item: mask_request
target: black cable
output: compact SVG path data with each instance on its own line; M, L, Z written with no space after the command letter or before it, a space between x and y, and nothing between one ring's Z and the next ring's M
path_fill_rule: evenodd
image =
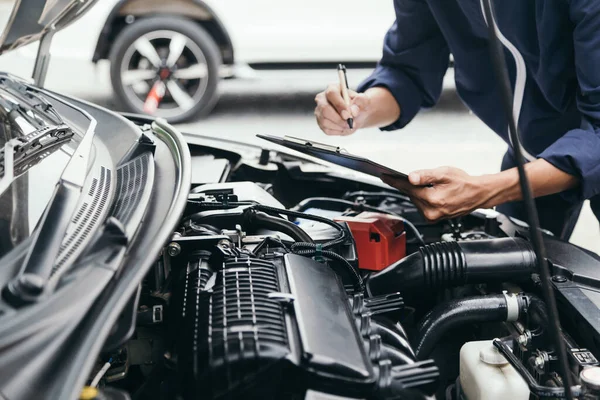
M363 208L368 211L373 211L380 212L400 218L404 224L409 227L421 245L425 246L426 244L423 238L423 236L415 225L404 217L396 213L389 211L384 211L372 206L362 205Z
M192 204L196 206L196 209L190 214L186 214L190 212L187 211L183 218L183 225L187 224L191 221L193 222L197 222L201 220L207 216L204 215L205 211L218 210L228 210L240 207L245 207L250 208L256 204L253 202L211 202L203 201L187 200L188 205ZM197 209L201 209L201 211L197 211Z
M313 241L311 237L302 229L291 221L277 216L273 216L264 212L251 209L246 214L248 222L252 225L274 230L281 232L286 234L296 241L312 243Z
M496 27L494 8L492 0L484 0L483 4L487 22L490 42L490 51L494 70L499 82L503 107L509 126L509 131L519 175L519 181L523 198L523 202L527 211L527 218L530 229L533 248L537 257L543 295L544 299L547 304L550 320L548 324L551 336L555 345L560 368L560 374L563 380L566 396L570 400L574 398L571 391L572 381L568 365L566 349L561 337L561 330L556 302L551 282L550 273L546 258L546 253L541 231L539 225L539 218L527 176L524 167L525 161L515 119L512 113L512 90L506 66L503 47L498 38Z
M291 249L295 254L307 256L311 256L316 255L319 251L318 247L321 247L320 253L324 257L340 261L347 269L351 274L355 281L354 289L363 293L365 288L363 280L358 270L343 257L335 252L326 250L325 249L339 243L342 243L346 238L346 234L342 226L335 222L327 218L295 211L263 205L256 205L252 208L256 210L291 216L297 218L312 220L333 226L340 232L340 237L324 244L318 244L306 242L298 242L292 245Z
M324 250L320 250L321 257L333 259L340 261L349 272L354 280L354 286L355 290L364 294L365 288L364 282L359 272L353 265L349 263L347 259L340 255L332 251ZM316 247L319 245L311 244L306 243L309 245L314 246L314 249L303 249L299 250L292 247L292 251L296 254L304 256L315 256L319 252Z
M336 222L324 217L319 216L291 210L284 209L258 204L253 207L258 210L286 215L302 219L306 219L315 221L330 225L342 233L344 231L342 227Z
M330 247L342 243L346 240L346 233L341 225L327 218L322 217L310 214L258 204L254 202L230 202L225 205L220 203L200 202L199 205L206 208L213 209L234 208L240 206L248 206L248 210L257 210L272 214L277 217L281 215L286 215L298 218L310 220L330 225L340 232L339 237L323 245L325 247ZM202 213L201 211L188 216L184 223L197 220ZM312 243L312 239L307 241Z
M291 216L297 218L305 219L323 223L332 226L341 233L337 238L321 245L324 248L329 248L335 245L343 243L346 239L346 233L342 226L333 220L323 217L291 210L283 209L262 205L256 205L252 208L263 211ZM300 242L293 245L297 247L295 248L304 246L305 242Z
M355 281L354 289L363 292L365 287L363 280L358 270L353 267L345 258L334 252L325 250L346 240L346 232L340 224L327 218L295 211L257 204L253 204L250 208L254 210L262 211L266 213L281 214L303 219L311 220L329 225L333 227L340 232L340 236L333 240L320 245L312 243L312 240L301 228L294 225L294 238L301 231L305 234L304 241L292 244L291 250L296 254L305 256L312 255L316 255L319 251L318 247L321 247L320 253L324 257L340 261L350 272ZM274 221L278 218L272 215L268 222L270 223L277 222L278 229L286 228L286 234L294 223L279 218L281 221ZM263 222L267 221L264 217L269 214L260 215L259 213L254 213L253 218L257 217ZM229 205L238 205L238 202L233 202ZM193 221L193 215L189 218Z

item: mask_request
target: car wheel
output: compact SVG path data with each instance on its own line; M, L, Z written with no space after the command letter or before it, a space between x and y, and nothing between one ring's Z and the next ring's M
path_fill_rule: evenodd
M184 18L172 17L152 17L137 21L123 29L117 37L110 54L110 69L113 88L123 107L134 113L143 113L167 119L171 123L181 122L205 115L211 111L218 99L217 90L221 60L219 49L209 33L195 22Z

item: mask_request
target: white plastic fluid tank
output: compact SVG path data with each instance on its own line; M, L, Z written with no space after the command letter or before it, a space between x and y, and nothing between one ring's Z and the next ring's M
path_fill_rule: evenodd
M475 341L464 344L460 352L460 383L466 400L528 400L531 395L527 384L519 374L496 349L493 345L491 340L485 341Z

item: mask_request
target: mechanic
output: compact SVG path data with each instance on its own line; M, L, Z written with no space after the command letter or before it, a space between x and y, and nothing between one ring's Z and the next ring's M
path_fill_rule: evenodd
M385 37L382 58L373 72L351 95L351 107L345 105L338 85L331 85L314 99L317 104L315 112L319 126L327 135L350 135L360 128L377 127L383 130L397 130L408 124L420 109L434 106L439 99L450 53L454 59L456 92L474 113L509 144L499 174L472 176L457 168L447 167L411 172L409 182L385 180L391 185L408 194L427 220L432 221L464 215L477 208L497 207L498 211L526 221L515 161L511 150L507 121L501 107L501 100L489 53L487 25L480 0L394 0L396 21ZM527 161L526 169L539 211L541 226L566 240L571 235L584 199L590 199L596 218L600 217L600 53L600 0L503 0L496 2L496 20L500 39L506 51L507 62L514 93L514 112ZM354 129L349 129L346 118L354 118Z

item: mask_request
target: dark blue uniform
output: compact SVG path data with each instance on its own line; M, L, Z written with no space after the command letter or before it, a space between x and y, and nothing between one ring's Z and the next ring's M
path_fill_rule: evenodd
M508 67L514 93L514 114L518 122L522 143L528 159L543 158L561 170L580 178L582 184L576 189L538 199L541 225L559 235L569 235L583 199L590 199L594 213L600 218L600 0L496 0L495 4L497 24L506 53ZM457 93L473 112L510 145L507 122L500 107L500 96L490 59L487 27L480 0L395 0L396 21L386 35L382 58L372 75L361 84L359 92L378 85L389 89L401 107L401 115L398 121L383 129L392 130L401 128L411 121L421 108L434 106L441 93L443 77L448 66L449 53L453 54ZM525 220L520 202L498 206L499 211ZM502 169L515 166L510 149L503 161Z

